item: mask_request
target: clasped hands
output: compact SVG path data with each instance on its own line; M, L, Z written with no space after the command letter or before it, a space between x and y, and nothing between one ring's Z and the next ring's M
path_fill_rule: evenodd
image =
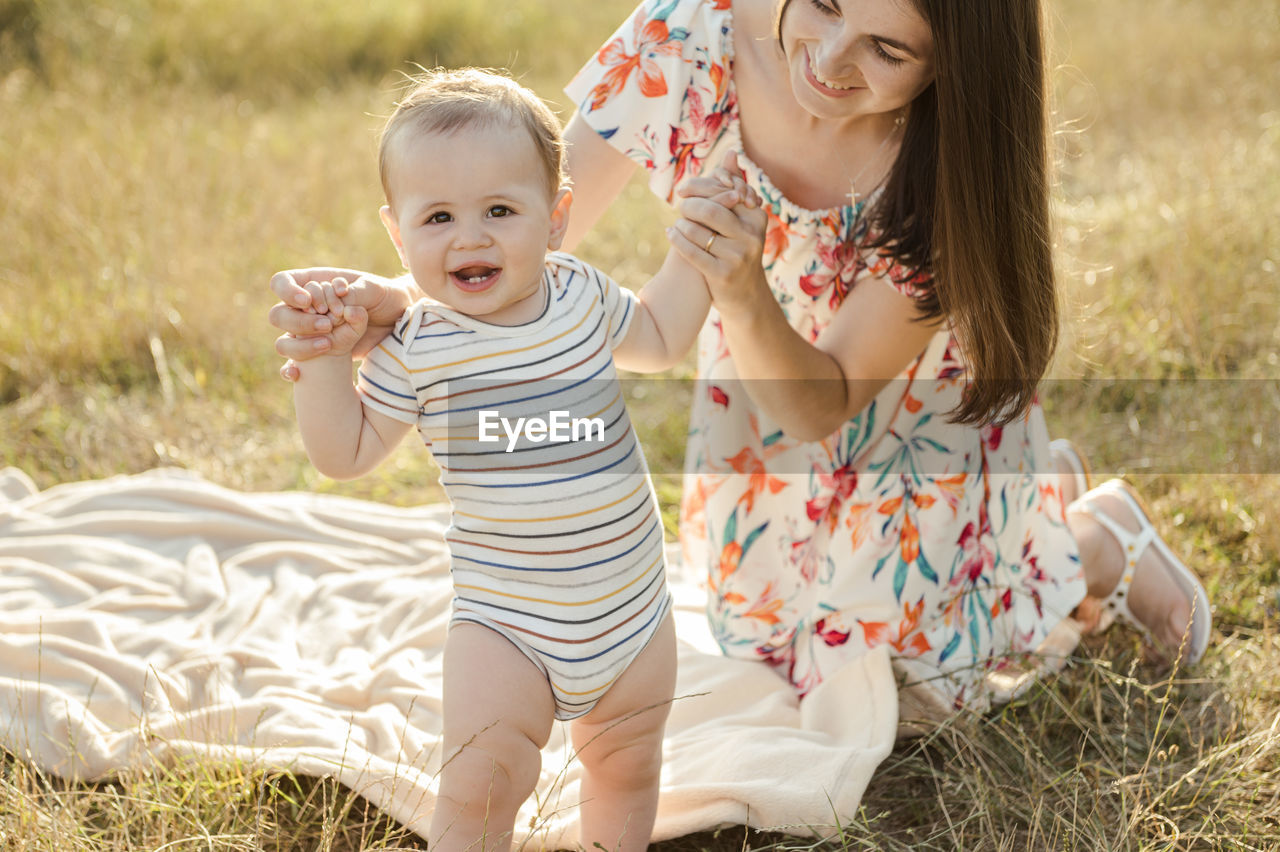
M278 271L271 279L269 287L281 301L269 309L269 323L283 332L276 340L276 352L287 359L280 369L281 377L293 382L300 376L296 362L323 355L349 355L361 359L386 336L414 298L408 289L388 279L349 269L325 267Z
M667 232L673 248L705 277L714 304L722 315L750 304L751 300L763 297L772 301L764 275L761 261L767 220L759 195L747 185L735 151L729 151L720 166L703 176L686 180L677 188L679 220Z
M377 345L419 295L409 279L388 279L354 270L328 266L280 271L271 277L270 288L281 301L269 309L269 322L282 332L275 344L277 353L289 360L279 369L282 377L293 382L299 375L296 362L322 355L348 355L361 359ZM767 218L758 194L746 184L735 152L727 152L721 166L704 175L688 179L677 188L679 220L666 232L674 250L705 277L714 304L722 313L746 308L761 296L771 299L761 263Z

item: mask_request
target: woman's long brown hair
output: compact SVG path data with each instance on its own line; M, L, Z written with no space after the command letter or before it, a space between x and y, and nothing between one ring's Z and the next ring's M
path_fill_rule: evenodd
M912 103L900 150L872 215L873 244L902 263L933 275L920 301L921 320L944 316L951 321L969 372L967 393L950 418L966 424L1003 423L1024 415L1051 360L1058 336L1058 305L1051 251L1046 82L1042 14L1039 0L987 0L965 3L954 0L911 0L932 29L936 80ZM777 19L780 23L791 0L784 0Z

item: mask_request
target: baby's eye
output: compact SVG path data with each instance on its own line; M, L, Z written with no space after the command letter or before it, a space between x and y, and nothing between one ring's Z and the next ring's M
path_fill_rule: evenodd
M437 212L428 217L427 222L434 224L440 224L452 221L452 216L446 212Z
M489 213L490 216L496 218L501 218L515 213L510 208L504 205L496 205L490 208Z

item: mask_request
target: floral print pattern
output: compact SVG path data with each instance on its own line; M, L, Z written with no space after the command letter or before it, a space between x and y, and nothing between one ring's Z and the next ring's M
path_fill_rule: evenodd
M1005 427L965 427L946 421L964 390L965 366L954 336L946 329L865 409L822 442L796 442L751 403L713 311L699 339L699 389L692 409L680 534L686 561L705 567L710 628L726 654L767 661L803 694L843 664L877 646L888 645L903 684L924 685L953 707L985 707L991 696L985 679L1033 651L1085 594L1076 546L1066 526L1057 477L1049 475L1048 439L1040 406ZM729 0L647 0L566 88L586 120L604 137L647 170L652 191L671 202L675 186L733 148L765 205L767 218L763 263L771 288L794 329L815 341L854 287L890 286L913 297L927 278L867 246L871 236L863 205L814 211L795 206L743 153L733 81L732 9Z

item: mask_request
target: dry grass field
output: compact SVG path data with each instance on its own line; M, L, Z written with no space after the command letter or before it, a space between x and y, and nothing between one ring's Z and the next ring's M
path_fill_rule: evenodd
M1280 7L1272 0L1062 0L1052 3L1059 261L1068 312L1062 348L1042 395L1053 431L1085 447L1097 472L1128 475L1146 494L1170 543L1203 577L1215 604L1215 643L1196 671L1169 670L1143 662L1135 636L1119 630L1088 640L1070 670L993 714L960 718L934 735L901 744L878 771L858 817L829 849L1280 849L1280 428ZM354 483L331 483L311 471L295 433L288 386L277 378L266 282L274 269L324 263L395 272L399 265L379 223L373 136L392 99L396 73L418 63L501 65L563 107L559 87L629 11L630 0L552 4L530 0L370 0L354 5L333 0L0 0L0 464L20 467L41 486L175 465L243 490L311 489L407 505L439 497L430 457L409 443L376 473ZM180 763L127 774L109 785L69 785L0 754L0 851L426 848L339 786L238 765ZM582 254L634 286L660 262L668 213L635 183L582 248ZM685 421L669 395L639 391L631 401L672 528ZM736 829L662 844L665 850L810 849L804 841Z

